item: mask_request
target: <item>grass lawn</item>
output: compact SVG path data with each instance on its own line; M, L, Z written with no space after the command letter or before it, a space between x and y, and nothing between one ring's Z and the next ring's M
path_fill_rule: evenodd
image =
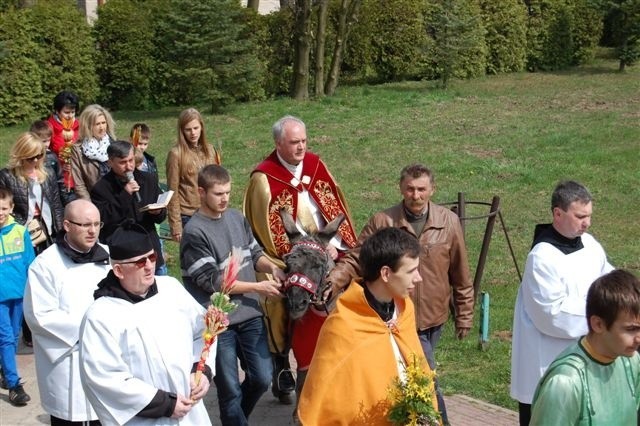
M640 273L640 216L636 208L640 199L640 67L630 67L625 74L617 74L617 62L602 59L591 65L561 73L513 74L487 77L468 81L453 81L450 90L437 90L432 82L406 82L375 86L341 87L334 97L300 104L288 99L234 106L225 114L205 117L205 130L210 141L222 143L223 162L234 178L232 203L239 208L250 170L274 148L269 129L274 121L284 114L296 114L307 123L310 149L320 154L346 193L358 231L374 212L400 201L397 183L400 169L410 162L424 162L436 170L436 202L456 201L458 192L464 192L467 200L489 202L494 195L500 196L502 212L521 270L524 266L535 223L550 222L550 193L558 180L570 178L586 183L595 197L592 233L601 241L614 265ZM484 352L478 348L477 327L464 342L455 341L452 326L448 326L437 352L442 386L446 394L461 393L510 408L517 407L508 395L510 375L510 335L513 307L519 280L500 225L496 224L481 289L491 295L490 343ZM179 108L150 112L115 112L116 135L125 139L133 122L146 121L153 131L150 152L156 155L161 168L177 133L176 125ZM476 265L485 225L483 221L468 222L466 232L472 271ZM6 164L9 146L28 125L0 129L0 164ZM171 274L180 277L176 243L167 243L171 256ZM467 216L485 214L487 208L468 206Z

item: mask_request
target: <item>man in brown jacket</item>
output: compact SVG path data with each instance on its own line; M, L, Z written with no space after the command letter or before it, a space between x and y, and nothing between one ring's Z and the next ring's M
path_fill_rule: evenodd
M401 171L400 182L400 189L403 199L401 203L375 214L364 227L359 237L357 246L342 257L331 273L329 279L332 285L333 294L337 294L349 284L351 279L360 275L358 261L361 244L368 237L381 228L394 227L403 229L417 237L421 245L419 271L423 282L415 288L412 297L415 307L417 328L422 348L432 370L436 370L434 351L449 313L449 303L453 288L453 299L456 312L455 324L457 338L462 339L467 335L472 325L474 301L473 286L470 278L465 243L458 217L451 211L430 201L435 189L433 172L423 164L408 165ZM436 389L443 422L448 423L444 401L436 380Z

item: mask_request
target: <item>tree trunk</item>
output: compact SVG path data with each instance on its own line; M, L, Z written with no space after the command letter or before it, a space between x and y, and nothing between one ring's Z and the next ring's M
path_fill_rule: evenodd
M295 100L305 100L309 99L309 77L311 36L310 32L311 22L311 0L295 0L294 58L294 62L293 77L291 95Z
M253 9L257 12L259 8L259 0L247 0L247 8L249 8Z
M344 49L353 23L357 18L357 13L362 0L342 0L341 8L339 16L338 26L331 65L326 84L324 89L327 96L332 96L335 92L338 82Z
M294 0L280 0L280 9L290 8L294 7Z
M318 18L316 36L315 75L315 83L314 92L316 97L320 97L324 95L324 79L325 71L324 73L325 51L326 31L326 27L328 8L328 0L319 0Z

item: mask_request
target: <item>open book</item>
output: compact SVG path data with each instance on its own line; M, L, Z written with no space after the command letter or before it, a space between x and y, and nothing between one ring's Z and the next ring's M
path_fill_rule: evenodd
M139 209L140 212L157 209L166 208L174 192L175 191L169 190L159 195L157 200L155 203L149 204Z

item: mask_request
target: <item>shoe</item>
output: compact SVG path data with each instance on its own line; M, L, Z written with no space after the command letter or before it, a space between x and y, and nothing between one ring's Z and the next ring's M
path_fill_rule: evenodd
M23 342L25 346L29 347L33 347L33 342L30 340L26 340L28 339L23 338Z
M9 389L5 378L4 377L0 377L0 388L6 390L8 390ZM19 380L19 385L23 385L27 382L25 380L20 377Z
M18 384L14 388L10 389L9 394L9 401L12 405L17 406L25 406L31 399L29 395L25 392L22 385Z
M294 401L293 393L295 390L295 380L292 371L289 369L282 369L275 375L272 388L272 392L282 405L291 405Z

